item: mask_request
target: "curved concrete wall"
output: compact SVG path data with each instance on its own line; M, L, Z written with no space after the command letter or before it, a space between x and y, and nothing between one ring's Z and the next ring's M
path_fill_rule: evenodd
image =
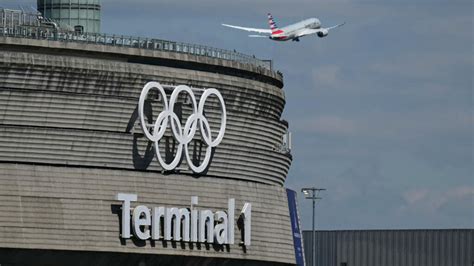
M177 59L175 54L157 54L142 56L157 59L151 64L130 63L142 60L136 49L101 53L96 45L83 44L74 46L53 42L16 40L11 38L0 39L0 153L0 195L3 199L0 209L27 203L30 207L13 208L9 217L0 214L0 243L13 243L5 247L93 250L166 254L186 254L190 256L213 256L292 263L294 259L286 195L283 186L292 158L280 150L283 135L288 125L280 120L285 101L276 73L235 65L237 75L233 75L229 63L205 58L201 64L198 57ZM188 168L184 160L179 170L164 174L154 155L152 146L141 133L137 118L138 97L144 84L149 81L157 81L163 84L184 84L200 88L217 88L225 99L228 119L224 140L214 151L212 160L207 172L196 177ZM203 205L213 209L220 209L229 197L235 197L239 207L242 201L253 202L253 238L256 242L245 253L236 246L225 252L169 248L162 249L137 247L131 244L121 245L118 236L118 218L110 213L114 192L137 192L140 202L154 206L169 204L188 206L189 196L196 195L203 197ZM214 125L219 121L219 105L211 101L206 107L206 115ZM156 119L161 103L153 100L147 114ZM84 224L65 214L69 211L85 213ZM52 205L46 210L39 210L34 207L44 201ZM190 107L182 105L183 118L190 112ZM94 216L101 213L108 216L102 220L94 220ZM10 240L14 234L20 234L22 239ZM57 216L57 210L61 213L59 220L48 218ZM52 237L57 229L61 234ZM129 191L120 191L124 186Z

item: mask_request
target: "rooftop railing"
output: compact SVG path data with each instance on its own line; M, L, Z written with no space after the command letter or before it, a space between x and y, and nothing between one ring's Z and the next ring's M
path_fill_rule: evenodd
M37 14L24 12L17 10L0 9L0 36L5 36L21 38L51 40L66 42L79 42L124 47L172 52L203 56L225 60L235 61L240 63L252 65L273 71L272 60L262 60L252 56L233 51L225 50L202 45L177 42L151 38L145 38L121 35L101 34L81 33L65 30L56 22L42 18ZM281 72L277 72L281 77Z

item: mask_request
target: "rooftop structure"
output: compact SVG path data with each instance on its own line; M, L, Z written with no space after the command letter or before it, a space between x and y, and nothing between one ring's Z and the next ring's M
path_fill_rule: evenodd
M44 17L66 24L72 27L77 31L91 33L100 33L101 18L100 9L101 9L100 0L38 0L37 2L38 10L42 13Z
M79 32L59 21L54 20L42 17L41 13L27 12L20 10L0 9L0 36L14 37L31 39L46 40L53 40L65 42L88 43L111 46L143 49L170 52L215 58L256 66L256 67L272 71L272 60L260 60L254 56L247 55L234 51L225 50L197 44L193 44L150 38L137 37L111 34L106 34ZM276 73L281 77L281 72Z

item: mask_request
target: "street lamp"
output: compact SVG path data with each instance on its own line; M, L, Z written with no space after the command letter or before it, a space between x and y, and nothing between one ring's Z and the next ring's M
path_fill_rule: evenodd
M315 203L317 199L323 199L320 197L318 197L320 191L324 191L327 189L322 188L318 188L312 187L310 188L302 188L301 191L305 196L306 199L312 199L313 212L312 223L312 242L311 240L312 246L312 265L315 266Z

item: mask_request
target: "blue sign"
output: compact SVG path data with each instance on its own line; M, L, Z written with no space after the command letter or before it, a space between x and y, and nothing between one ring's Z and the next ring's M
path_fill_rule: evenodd
M302 240L302 234L300 226L298 213L297 202L297 194L294 190L286 189L288 201L290 218L291 222L293 239L295 252L296 261L296 265L301 266L305 266L304 253L303 245Z

